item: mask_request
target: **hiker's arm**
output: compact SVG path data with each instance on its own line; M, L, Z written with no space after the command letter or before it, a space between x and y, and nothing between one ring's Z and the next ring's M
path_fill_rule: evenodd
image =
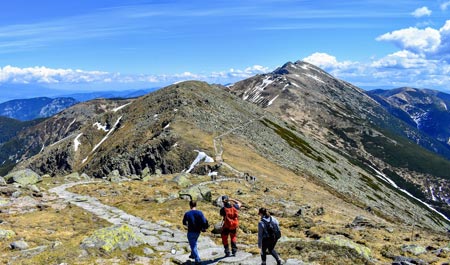
M228 200L233 202L233 204L237 204L239 207L240 209L242 205L242 203L241 202L235 199L231 199L231 198Z

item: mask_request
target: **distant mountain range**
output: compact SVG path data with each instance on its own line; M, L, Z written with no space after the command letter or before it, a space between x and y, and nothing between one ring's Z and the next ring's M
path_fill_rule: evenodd
M156 87L151 89L141 90L113 91L95 92L83 93L69 94L62 97L48 98L50 97L43 97L24 99L16 99L1 103L0 104L0 116L7 117L23 121L49 117L77 103L99 98L131 98L141 96L157 89Z
M444 144L450 147L450 95L445 93L433 90L404 87L390 90L372 90L367 93L376 100L383 106L393 115Z
M43 118L52 116L57 113L79 102L73 98L57 98L53 99L45 97L39 97L41 98L24 99L20 99L8 101L0 104L0 116L2 116L24 121L28 120L32 120L38 118Z
M450 228L450 222L443 215L432 210L424 202L450 217L450 159L450 150L448 146L392 114L386 108L357 87L335 78L316 66L300 61L294 63L290 62L270 73L252 77L227 87L194 81L175 84L138 98L126 99L98 99L76 104L43 121L22 130L0 146L0 168L2 174L13 168L18 169L29 168L42 175L63 176L77 171L98 178L106 178L114 173L130 177L147 173L175 174L187 170L197 154L194 150L202 150L211 155L221 153L214 163L197 169L193 173L204 173L217 167L232 175L221 162L232 163L242 171L251 173L259 168L255 161L265 161L295 174L303 176L355 206L370 209L381 218L442 230Z

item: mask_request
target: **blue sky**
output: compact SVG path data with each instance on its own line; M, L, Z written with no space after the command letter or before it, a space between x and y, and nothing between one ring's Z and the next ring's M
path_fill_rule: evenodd
M0 94L12 88L49 87L59 91L130 89L156 87L187 79L198 79L210 82L229 83L260 73L271 71L288 61L305 60L318 65L338 77L364 88L392 87L409 86L450 91L450 0L423 1L411 0L353 0L333 1L313 0L213 0L173 0L161 1L139 0L83 0L71 1L49 0L15 0L0 2Z

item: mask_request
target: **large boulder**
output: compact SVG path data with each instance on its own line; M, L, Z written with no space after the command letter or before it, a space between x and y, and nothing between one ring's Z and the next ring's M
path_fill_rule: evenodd
M81 244L82 249L91 249L100 250L108 253L118 248L121 250L125 250L131 247L138 246L145 243L142 235L134 230L133 228L127 225L117 225L105 228L95 231L93 235L84 239Z
M24 186L36 184L42 180L41 176L29 169L25 169L23 170L15 171L10 173L4 177L5 181L8 183L17 183Z
M14 231L10 230L8 230L0 229L0 240L1 240L9 239L15 236L17 234Z
M416 256L427 252L425 247L412 244L414 245L403 245L402 247L402 251L411 253L412 254Z
M171 180L176 183L177 183L178 186L184 188L188 187L188 186L192 185L192 182L188 179L190 178L190 174L188 173L184 173L179 175L178 175Z
M10 244L10 248L13 250L25 250L29 248L29 247L28 243L23 240L18 240L20 241L15 241Z
M370 249L362 245L356 243L342 236L327 236L321 238L320 241L326 243L340 246L347 247L353 249L359 253L360 255L369 260L370 260L372 254Z
M209 201L209 203L212 199L211 190L206 186L196 186L180 191L179 194L180 197L186 197L186 196L190 197L190 199L198 201Z

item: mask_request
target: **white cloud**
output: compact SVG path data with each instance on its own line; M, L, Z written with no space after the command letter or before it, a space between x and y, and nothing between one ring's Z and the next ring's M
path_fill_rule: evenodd
M103 82L110 75L106 72L96 71L89 71L66 69L53 69L42 66L23 68L15 67L8 65L0 69L0 83L44 83L48 84L65 83L75 83L98 82Z
M441 3L440 7L442 11L443 9L443 11L447 10L447 9L450 5L450 1L445 2Z
M231 68L227 71L204 73L199 74L186 71L182 73L155 75L148 74L134 75L125 75L118 73L112 73L101 71L91 71L67 69L56 69L40 66L21 68L8 65L0 68L0 84L30 84L53 85L60 85L64 84L68 85L87 84L104 84L105 86L111 84L122 84L161 85L165 85L180 81L191 80L199 80L216 83L224 83L233 82L259 74L268 72L269 68L259 65L255 65L248 67L243 70Z
M425 16L430 16L432 12L428 7L424 6L420 8L417 8L414 12L410 13L415 17L417 18Z
M416 54L407 50L403 50L390 54L383 58L375 61L371 63L371 66L375 68L401 68L405 69L426 67L429 65L429 61L425 59L424 55Z
M416 52L435 52L441 44L441 35L439 31L435 29L428 27L424 29L420 29L413 27L409 27L411 28L397 30L389 33L384 34L376 38L377 41L389 41L394 43L401 48L409 50Z
M304 60L323 68L336 77L365 88L380 87L388 86L393 87L409 86L421 88L426 88L448 90L448 85L450 81L450 65L444 61L429 59L423 54L419 54L406 50L402 50L378 59L375 58L368 62L360 62L338 61L336 57L328 54L316 53L305 58Z
M325 69L339 69L346 68L352 65L353 63L349 61L338 62L336 57L325 53L316 52L307 57L306 56L303 60L310 63Z
M411 27L390 32L382 35L376 38L377 41L385 41L392 42L402 50L407 50L417 54L423 54L429 59L438 59L450 62L450 20L447 20L441 28L437 29L429 27L422 29L415 27Z

